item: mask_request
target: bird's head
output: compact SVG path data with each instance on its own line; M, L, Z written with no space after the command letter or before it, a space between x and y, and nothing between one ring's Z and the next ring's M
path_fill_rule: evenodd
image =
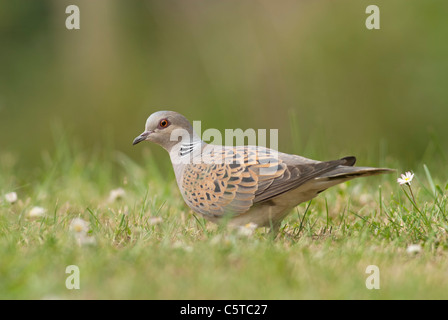
M133 146L143 141L150 141L160 145L169 152L173 146L182 141L190 141L195 138L195 135L191 123L182 115L173 111L159 111L150 115L146 122L145 131L133 140Z

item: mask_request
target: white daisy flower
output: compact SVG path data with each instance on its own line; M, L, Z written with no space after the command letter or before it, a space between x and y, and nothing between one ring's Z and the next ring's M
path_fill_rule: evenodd
M409 245L406 250L408 254L417 254L421 252L422 251L422 247L418 244L411 244L413 245Z
M6 201L12 204L16 202L18 199L17 193L15 192L11 192L5 195L5 197Z
M112 190L111 191L109 197L109 202L114 202L114 201L122 199L126 194L125 190L121 188L116 189Z
M76 218L72 220L70 224L70 230L76 234L87 234L87 233L89 230L89 222L86 221L80 218Z
M413 179L414 175L414 174L409 171L404 174L401 174L401 178L398 178L397 181L400 185L406 184L410 185Z
M93 237L88 235L88 234L90 223L80 218L76 218L71 221L70 226L70 231L74 233L73 234L79 246L86 245L91 245L96 244L96 239Z
M45 216L46 211L47 210L41 207L35 206L28 212L28 217L33 219L35 218L39 218Z
M257 224L251 222L243 226L240 226L238 229L238 234L244 236L248 236L246 237L252 236L258 226L257 225Z

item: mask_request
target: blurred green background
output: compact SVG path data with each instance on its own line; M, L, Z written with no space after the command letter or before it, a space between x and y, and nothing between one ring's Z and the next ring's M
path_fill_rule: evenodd
M107 146L127 154L138 161L145 150L150 149L161 164L167 159L157 146L131 147L132 139L143 131L145 120L153 111L169 109L181 112L191 120L203 120L202 129L213 128L279 128L279 150L286 152L295 152L308 157L327 159L354 154L362 165L377 165L389 157L398 160L403 167L434 161L446 162L448 106L448 4L447 0L305 1L260 1L238 0L214 1L180 0L146 1L79 0L63 1L0 0L0 153L13 154L25 168L39 167L43 152L55 149L54 139L64 130L87 153ZM81 30L65 29L65 8L72 3L78 5L81 13ZM366 6L377 4L381 11L381 30L366 30Z

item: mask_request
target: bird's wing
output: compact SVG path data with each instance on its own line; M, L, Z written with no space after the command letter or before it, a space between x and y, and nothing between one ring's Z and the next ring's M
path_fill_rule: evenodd
M279 153L279 160L287 167L281 176L269 179L260 184L255 196L254 203L258 203L267 201L289 191L297 188L309 180L319 177L340 167L353 166L356 161L356 157L346 157L341 159L329 161L316 161L298 156Z
M181 191L185 200L194 211L210 216L218 217L229 212L236 215L246 212L253 205L273 198L283 193L296 188L307 181L333 169L340 165L350 165L349 161L345 159L326 162L319 162L296 156L281 154L266 148L251 146L241 146L239 147L229 147L215 148L203 155L201 163L188 163L184 168Z

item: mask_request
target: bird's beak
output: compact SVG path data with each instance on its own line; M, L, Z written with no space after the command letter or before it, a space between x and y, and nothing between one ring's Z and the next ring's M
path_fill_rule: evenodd
M135 145L147 139L148 136L150 135L151 131L146 131L144 132L140 135L134 139L133 144L134 145Z

